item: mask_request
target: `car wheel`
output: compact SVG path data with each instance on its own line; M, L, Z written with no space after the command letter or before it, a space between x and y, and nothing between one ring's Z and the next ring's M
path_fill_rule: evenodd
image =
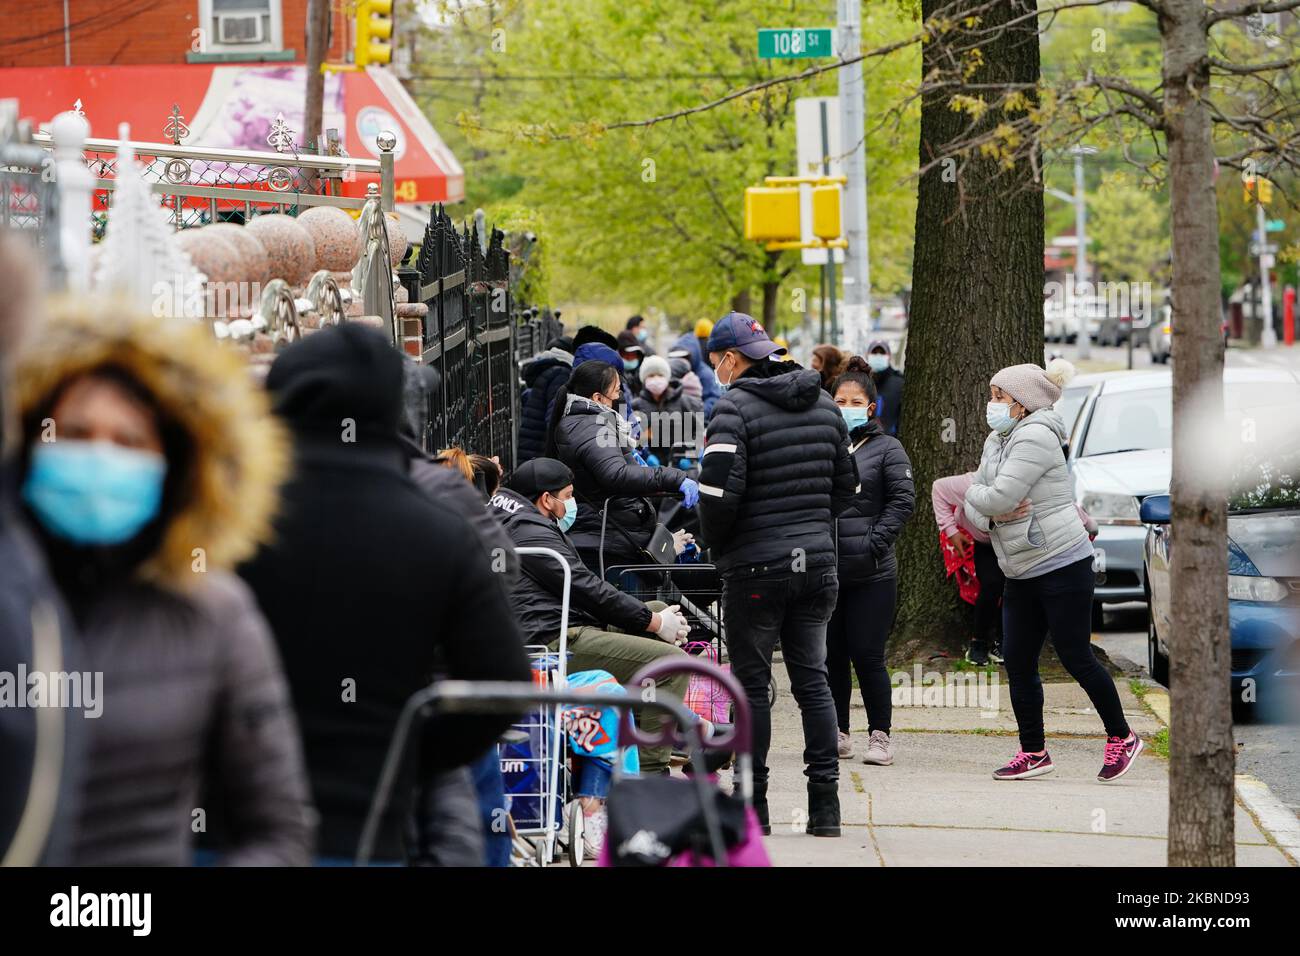
M1148 668L1151 678L1162 686L1169 687L1169 661L1167 656L1160 651L1156 633L1153 613L1149 609L1148 618Z

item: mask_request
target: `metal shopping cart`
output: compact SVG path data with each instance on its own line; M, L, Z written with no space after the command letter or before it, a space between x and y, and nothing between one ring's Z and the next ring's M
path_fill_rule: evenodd
M498 712L506 708L522 711L533 706L556 713L566 706L617 708L623 713L619 738L649 746L666 740L689 749L694 766L704 766L706 749L729 749L738 755L734 793L721 793L704 773L690 779L628 778L618 772L610 793L611 833L633 832L615 847L606 842L601 861L612 865L728 865L765 858L751 809L752 781L749 709L732 677L704 662L688 658L660 661L637 674L626 696L612 697L589 690L546 688L529 683L441 681L412 695L401 713L365 824L357 855L358 866L368 864L384 811L388 806L407 745L416 728L433 713ZM725 735L702 740L700 721L683 704L666 696L642 695L639 690L644 681L654 681L680 670L705 673L728 684L738 696L737 721ZM630 716L633 710L659 711L673 719L654 737L636 728Z

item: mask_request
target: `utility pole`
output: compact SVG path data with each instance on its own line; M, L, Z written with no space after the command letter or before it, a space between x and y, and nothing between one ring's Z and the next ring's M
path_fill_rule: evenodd
M1262 326L1260 343L1262 347L1271 348L1277 346L1277 337L1273 325L1273 306L1269 271L1274 261L1273 256L1267 252L1267 219L1263 203L1257 196L1256 205L1257 214L1256 219L1257 224L1256 235L1259 251Z
M1086 200L1083 157L1098 151L1093 147L1077 145L1071 151L1074 157L1074 199L1076 219L1076 291L1081 283L1088 281ZM1090 358L1090 339L1088 331L1088 319L1095 300L1090 298L1086 308L1075 308L1078 326L1077 339L1077 358L1085 360ZM1096 295L1096 289L1092 287L1092 295Z
M306 21L306 87L302 144L310 152L316 152L322 131L323 113L324 76L321 69L327 54L331 12L329 0L309 0Z
M848 177L844 189L844 234L848 243L844 265L845 344L850 350L859 351L865 349L871 304L868 233L866 150L865 135L865 92L861 59L838 70L841 140L848 150L843 159L843 172ZM842 60L860 56L860 0L837 0L837 51ZM827 258L833 270L833 250Z

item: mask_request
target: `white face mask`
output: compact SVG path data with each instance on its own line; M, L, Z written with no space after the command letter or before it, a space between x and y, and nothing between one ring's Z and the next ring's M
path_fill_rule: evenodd
M1010 415L1011 403L990 401L986 408L986 421L989 427L1000 434L1008 434L1015 425L1015 419Z
M645 380L643 384L647 391L657 397L663 394L666 390L669 384L668 379L662 376L656 375Z

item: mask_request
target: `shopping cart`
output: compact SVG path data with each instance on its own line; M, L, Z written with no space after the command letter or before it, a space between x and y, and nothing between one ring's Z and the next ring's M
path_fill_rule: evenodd
M676 831L672 847L682 846L672 865L690 865L706 854L714 865L728 866L753 831L751 826L736 829L737 810L747 825L751 820L752 779L749 708L740 695L736 723L725 734L703 741L700 721L686 706L668 696L642 695L643 680L656 680L682 670L705 673L730 684L734 692L740 691L733 678L704 662L685 657L653 663L637 675L626 696L614 697L584 688L544 688L531 683L440 681L412 695L401 713L364 826L356 861L359 866L368 864L383 815L388 805L408 743L425 719L434 714L523 711L533 706L556 713L567 706L613 708L621 711L620 740L651 745L669 741L688 750L694 766L705 766L705 749L730 749L738 755L735 794L722 794L704 773L689 779L629 778L616 769L609 802L612 825L635 827L640 837L654 821L638 818L648 804L639 797L654 789L652 807L667 808L662 796L666 793L674 804L690 798L698 804L685 816L688 828ZM646 838L603 850L602 859L615 865L644 862L637 850L661 844L650 831ZM672 720L655 735L638 730L631 719L632 711L658 711Z

